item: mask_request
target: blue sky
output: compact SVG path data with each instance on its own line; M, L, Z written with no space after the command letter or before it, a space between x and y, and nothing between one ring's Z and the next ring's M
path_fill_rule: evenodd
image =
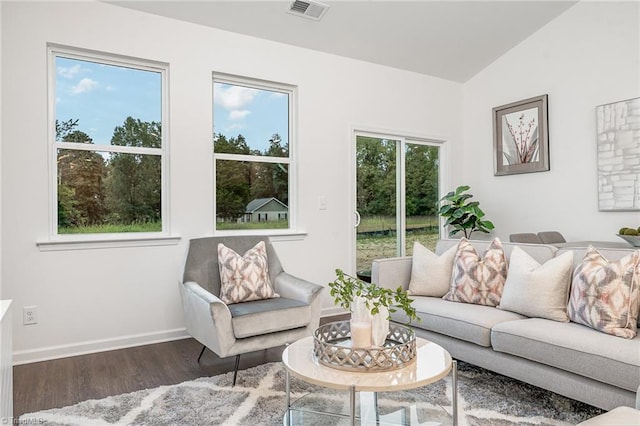
M109 65L61 57L56 57L56 74L55 85L56 119L61 122L71 119L79 119L77 129L89 134L95 144L109 145L115 127L122 125L128 116L145 121L161 122L161 75L157 72ZM281 136L283 145L288 142L288 96L282 93L217 83L214 92L214 132L223 134L228 137L235 137L239 134L243 135L251 148L263 151L267 148L272 134L277 133Z
M280 135L283 147L288 141L288 95L279 92L257 89L234 85L214 83L214 132L228 137L235 137L242 133L251 149L256 149L263 151L267 148L272 135L276 133Z
M115 127L122 125L128 116L145 121L161 122L161 73L57 57L56 62L56 119L60 121L71 119L79 119L77 129L89 134L95 144L109 144Z

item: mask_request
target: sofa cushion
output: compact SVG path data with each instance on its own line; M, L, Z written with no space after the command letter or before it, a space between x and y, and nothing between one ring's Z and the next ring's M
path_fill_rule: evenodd
M456 250L456 247L452 247L439 256L435 254L418 242L416 240L413 247L411 276L408 288L408 295L432 296L441 297L445 295L449 289Z
M228 305L232 318L233 331L236 338L242 338L297 328L307 326L311 320L311 306L303 302L282 297L234 304Z
M491 342L494 350L514 355L574 373L635 392L640 384L640 336L630 339L621 339L611 335L605 334L579 324L569 322L565 323L536 318L517 321L502 322L492 327Z
M634 251L620 259L613 261L609 261L597 250L593 247L589 247L580 265L575 269L569 303L567 307L569 318L573 321L593 328L606 333L625 338L632 338L636 335L638 312L640 305L640 250Z
M413 328L422 328L452 337L460 339L486 347L491 346L491 328L501 322L526 318L521 315L487 306L452 302L440 298L415 296L413 304L421 321L412 322ZM407 317L399 310L391 315L392 319L399 322L407 322Z
M450 289L444 297L445 300L457 302L495 306L499 304L507 274L507 261L500 240L496 237L481 257L475 248L468 240L463 238L459 244L455 256Z
M507 310L531 317L547 318L552 320L565 322L569 321L566 310L573 266L573 252L567 252L542 264L539 263L519 247L514 247L510 258L508 273L499 307L501 309Z
M271 298L280 296L274 290L269 277L268 262L265 241L260 241L253 247L245 252L242 256L222 243L218 243L218 261L221 283L220 299L225 303L230 304Z

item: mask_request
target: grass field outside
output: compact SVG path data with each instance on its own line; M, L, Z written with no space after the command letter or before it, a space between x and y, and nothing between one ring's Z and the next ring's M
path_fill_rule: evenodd
M374 259L393 257L397 256L397 246L395 217L372 216L370 217L363 217L357 230L356 249L357 256L356 263L357 270L369 270ZM430 217L421 216L407 218L406 223L407 233L405 241L405 252L407 256L412 254L414 242L419 242L429 249L434 250L439 234L437 217Z
M58 227L58 234L94 234L117 233L128 233L151 232L162 232L162 226L161 222L148 222L146 223L120 224L106 224L85 226L63 227Z
M290 226L287 220L281 220L279 221L251 222L216 222L216 230L251 230L274 229L286 229Z

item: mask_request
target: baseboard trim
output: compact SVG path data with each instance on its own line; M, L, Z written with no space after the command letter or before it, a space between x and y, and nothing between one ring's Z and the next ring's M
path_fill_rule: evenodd
M188 338L190 337L184 328L150 333L131 335L108 339L103 339L84 342L73 344L52 346L30 350L13 352L13 366L51 360L75 356L121 349ZM346 314L345 310L339 307L323 308L320 316L325 317Z
M89 341L73 344L52 346L30 350L13 352L13 366L51 360L87 354L122 349L126 348L189 338L185 328L177 329L151 333L145 333L114 338Z

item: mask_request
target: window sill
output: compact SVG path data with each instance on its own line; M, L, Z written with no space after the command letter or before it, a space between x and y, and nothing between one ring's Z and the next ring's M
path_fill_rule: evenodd
M37 247L42 251L55 251L78 250L113 248L132 247L162 246L177 245L182 238L178 236L137 236L133 237L128 235L126 237L114 236L108 236L100 237L93 235L91 237L42 241L36 242Z
M219 236L266 236L272 241L297 241L305 239L307 235L307 233L303 231L285 230L271 229L273 230L233 230L215 231L214 235Z

